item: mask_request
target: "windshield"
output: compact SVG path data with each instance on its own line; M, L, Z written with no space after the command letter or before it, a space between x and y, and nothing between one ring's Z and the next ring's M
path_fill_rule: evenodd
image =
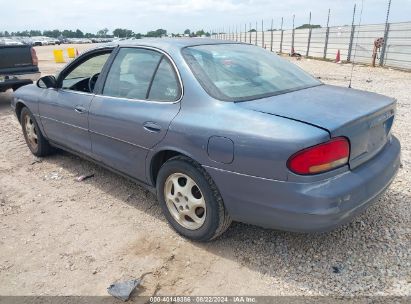
M267 51L259 47L243 44L214 44L189 47L183 49L182 53L197 79L209 95L220 100L229 101L244 101L267 97L319 85L322 83L293 64L281 58L275 54Z

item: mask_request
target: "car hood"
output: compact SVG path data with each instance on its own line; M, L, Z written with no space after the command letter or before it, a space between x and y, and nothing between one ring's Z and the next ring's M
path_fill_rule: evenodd
M329 132L331 137L342 136L349 138L351 145L351 166L355 167L370 158L380 150L388 139L395 111L396 100L379 94L352 89L328 85L321 85L263 99L237 103L238 106L251 110L292 119L321 128Z

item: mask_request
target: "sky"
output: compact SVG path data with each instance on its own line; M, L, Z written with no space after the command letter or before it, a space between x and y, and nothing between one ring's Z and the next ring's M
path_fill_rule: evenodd
M274 28L280 28L281 17L284 17L284 28L292 28L292 15L295 14L295 26L308 23L309 11L312 11L312 24L326 25L328 9L331 8L330 26L344 25L351 24L353 7L357 2L357 13L356 22L358 24L362 0L286 0L282 1L268 0L115 0L108 1L83 0L0 0L0 31L42 30L63 29L79 29L85 32L94 33L103 28L107 28L111 31L116 28L125 28L130 29L137 33L143 33L160 28L166 29L170 33L182 33L185 29L198 30L203 29L207 31L215 29L225 29L239 27L244 28L244 24L252 23L254 28L257 20L259 28L263 19L265 23L265 28L269 28L272 18L274 23ZM362 24L385 23L388 0L363 0ZM411 0L392 0L389 22L398 22L411 21Z

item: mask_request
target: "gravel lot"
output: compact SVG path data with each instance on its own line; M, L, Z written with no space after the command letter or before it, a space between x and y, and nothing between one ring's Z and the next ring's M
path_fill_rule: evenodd
M153 195L125 179L80 158L63 152L40 160L34 158L26 147L20 128L9 107L10 94L1 94L0 102L0 295L106 295L106 289L113 281L137 277L146 272L154 272L147 276L140 291L141 295L163 294L186 295L411 295L411 139L411 98L410 94L411 74L393 70L356 66L354 70L353 87L392 96L398 99L398 111L393 132L401 141L403 166L393 184L377 203L349 224L329 233L308 235L267 230L252 226L236 223L218 240L207 244L197 244L181 238L169 228ZM351 66L303 59L296 63L326 83L347 86ZM51 73L62 67L51 62L53 46L37 48L43 74ZM90 172L95 173L95 177L79 183L74 177ZM80 45L79 49L89 48L91 45Z

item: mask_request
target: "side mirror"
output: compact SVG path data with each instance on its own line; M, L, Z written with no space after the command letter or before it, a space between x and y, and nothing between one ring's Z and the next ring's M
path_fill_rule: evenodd
M37 85L40 88L56 88L57 86L57 81L55 77L56 76L50 75L46 76L44 76L39 79L38 78Z

